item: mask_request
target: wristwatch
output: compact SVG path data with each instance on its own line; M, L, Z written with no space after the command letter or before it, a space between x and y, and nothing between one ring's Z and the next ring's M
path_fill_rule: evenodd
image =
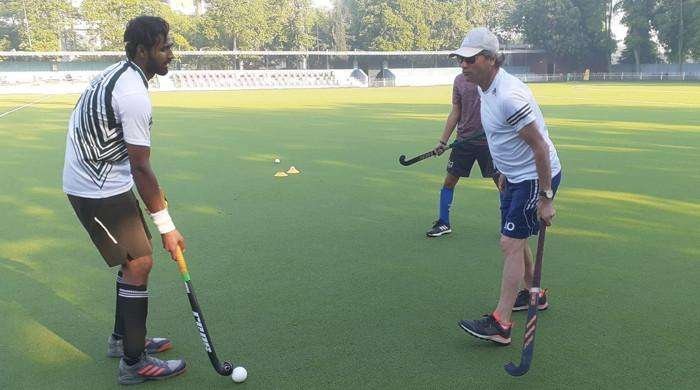
M540 197L548 200L552 200L554 196L554 194L552 190L550 189L548 190L543 190L539 191L539 195Z

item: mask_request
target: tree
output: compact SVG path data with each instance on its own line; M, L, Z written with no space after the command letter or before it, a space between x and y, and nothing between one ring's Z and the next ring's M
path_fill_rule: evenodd
M272 31L272 36L270 42L266 45L268 49L275 50L306 50L313 46L314 42L314 36L312 32L314 17L309 0L271 0L269 23Z
M612 54L615 50L616 44L607 25L608 13L608 0L573 0L574 5L580 9L584 31L586 38L586 48L583 57L583 63L591 69L607 71L610 64L610 59Z
M18 48L20 40L18 28L16 24L17 20L12 17L11 9L4 7L0 9L0 49L4 51Z
M39 1L17 0L6 0L0 12L0 29L5 47L19 50L40 51L54 51L63 49L64 42L74 40L74 34L71 27L76 15L74 9L68 0L49 0Z
M383 1L363 0L351 0L345 2L351 14L352 44L353 48L368 50L410 50L414 47L412 27L411 23L402 14L402 0L387 0ZM405 1L407 6L411 6L410 1Z
M186 37L192 35L195 28L192 18L172 11L168 5L158 0L83 0L80 9L83 18L93 26L92 30L96 37L102 50L122 50L124 46L123 39L124 29L128 20L141 15L150 15L163 17L170 25L170 35L176 49L187 50L193 48Z
M472 19L468 9L470 2L464 1L437 1L432 4L433 13L432 11L433 18L429 22L429 26L431 33L431 42L430 49L436 50L453 49L459 46L465 34L473 27L481 25L477 21Z
M206 37L213 47L225 48L229 50L261 50L272 38L272 30L269 19L265 0L210 0L208 4L207 12L203 16L202 24L207 27L205 31Z
M681 58L689 57L700 61L700 2L691 0L658 0L652 19L652 25L658 33L658 38L665 51L670 62L674 62L678 61L679 53ZM680 22L681 18L681 2L682 4L682 23Z
M640 63L650 63L657 62L659 58L656 45L651 39L651 22L653 17L656 0L621 0L617 6L620 11L624 13L622 23L626 25L628 30L624 40L625 48L622 53L620 63L634 63L638 73L640 69Z
M347 8L341 0L335 0L333 8L331 12L329 25L330 47L333 50L344 51L348 50L348 42L347 29L349 25L350 14Z
M569 69L581 70L585 68L596 70L606 70L609 63L609 58L614 48L614 42L606 29L607 1L603 0L523 0L515 9L511 18L514 27L525 36L526 41L546 50L560 66Z
M366 20L373 20L376 24L374 31L382 32L374 36L370 42L369 48L373 50L406 50L431 49L429 20L433 18L429 10L425 10L429 5L430 1L418 2L407 0L395 0L379 4L379 15L365 15ZM367 30L369 32L374 30Z
M349 11L349 40L353 48L376 50L435 50L452 48L459 43L466 32L478 23L471 22L474 10L479 8L475 5L488 3L482 0L426 0L422 1L400 0L345 0L341 2ZM499 4L512 3L512 0L496 0Z
M542 1L530 0L524 0L513 14L513 24L524 36L526 41L544 49L554 57L557 62L573 64L580 63L583 59L585 35L580 22L580 12L570 0L546 0Z
M476 26L483 26L488 28L498 35L505 33L512 28L509 17L514 11L517 4L516 0L472 0L470 1L464 1L466 12L463 14L470 24Z
M314 42L313 47L317 50L347 51L349 47L349 39L348 32L351 18L348 7L347 2L340 0L333 0L333 6L329 9L313 9L313 24L312 28L314 37Z

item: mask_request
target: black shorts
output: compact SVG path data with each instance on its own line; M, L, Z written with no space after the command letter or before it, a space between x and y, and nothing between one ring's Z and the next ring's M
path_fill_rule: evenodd
M493 162L487 145L474 145L466 143L467 144L460 144L452 148L446 170L454 176L461 177L469 177L471 169L475 161L477 160L483 177L492 177L494 170Z
M151 236L145 221L138 201L133 192L130 190L121 194L106 198L98 199L86 198L68 195L69 200L78 218L107 264L111 267L123 264L127 261L152 254Z

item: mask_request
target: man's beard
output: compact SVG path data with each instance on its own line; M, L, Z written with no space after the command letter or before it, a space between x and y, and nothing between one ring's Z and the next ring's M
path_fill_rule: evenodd
M152 71L155 75L156 74L163 76L167 74L168 72L168 66L167 68L168 63L159 64L155 59L149 59L149 60L147 64L148 69Z

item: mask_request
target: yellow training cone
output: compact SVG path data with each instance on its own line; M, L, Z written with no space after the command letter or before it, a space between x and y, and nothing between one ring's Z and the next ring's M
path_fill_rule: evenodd
M279 171L277 172L276 172L274 176L277 177L285 177L289 175L283 171Z
M288 174L299 174L300 172L298 169L293 166L291 166L287 171Z

